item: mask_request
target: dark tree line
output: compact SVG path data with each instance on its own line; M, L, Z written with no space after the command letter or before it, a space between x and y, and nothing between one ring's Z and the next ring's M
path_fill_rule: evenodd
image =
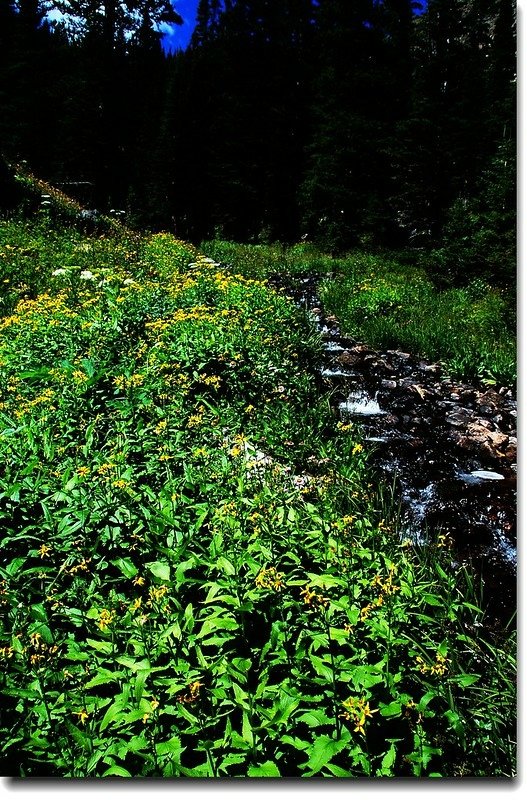
M425 8L405 0L201 0L192 44L185 52L163 54L158 22L179 22L169 0L0 0L0 148L10 161L25 160L41 176L61 185L84 181L93 186L91 201L99 207L124 207L138 224L171 229L193 241L216 235L250 241L313 239L334 250L357 246L418 246L435 248L436 257L454 263L459 274L485 269L496 274L513 269L515 212L515 4L510 0L430 0ZM74 12L58 23L47 23L45 13L51 9Z

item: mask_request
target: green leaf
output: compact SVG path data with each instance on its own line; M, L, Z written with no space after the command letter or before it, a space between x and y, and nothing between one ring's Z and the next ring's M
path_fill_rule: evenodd
M137 574L138 570L135 566L129 559L125 558L119 558L109 562L118 568L122 573L125 577L131 579Z
M242 739L246 742L252 747L254 743L254 737L252 727L248 715L244 710L242 718Z
M322 710L314 710L305 713L296 719L300 722L304 722L309 728L314 728L330 724L334 724L334 720L326 715Z
M450 726L460 738L462 741L464 738L464 727L461 720L460 716L455 712L448 709L444 714L445 718L447 719Z
M162 642L172 636L177 640L181 640L182 636L181 628L178 622L176 621L167 628L159 635L159 638Z
M90 751L91 747L91 743L89 737L85 734L78 728L69 720L65 719L64 721L67 729L76 743L80 745L85 751Z
M275 725L286 722L293 711L298 707L300 700L285 693L281 693L280 698L273 708L274 713L270 721L263 724L262 727L266 728Z
M476 674L464 674L453 677L450 681L460 686L467 687L472 685L480 680L481 676Z
M158 756L162 756L170 754L174 756L178 756L186 749L181 744L181 740L178 736L174 736L167 741L156 744L156 752Z
M381 763L381 769L384 774L391 771L391 769L395 761L396 755L396 750L394 744L391 744L390 748L384 756Z
M437 596L429 593L426 593L422 595L425 602L429 605L437 607L444 605L444 601Z
M333 671L332 667L330 663L326 663L323 659L315 655L311 655L310 660L317 674L323 678L328 681L333 681Z
M239 623L232 617L222 616L224 617L208 617L204 622L200 630L196 635L197 639L203 638L213 631L220 630L233 630L238 629Z
M396 701L393 701L388 704L379 703L380 713L383 717L391 717L400 716L402 712L402 704Z
M309 742L303 740L296 736L292 736L288 734L286 734L280 737L280 741L293 747L298 750L307 750L311 746Z
M247 774L249 778L270 777L281 777L280 771L274 762L268 761L260 765L256 766L249 766Z
M182 583L186 581L185 575L185 571L195 566L195 558L191 558L187 560L178 564L175 575L175 579L178 583Z
M326 768L330 773L336 777L341 778L348 778L353 777L353 774L349 771L338 766L330 763L326 764Z
M106 770L101 777L106 777L113 776L131 778L132 776L130 772L124 768L117 765L113 765Z
M84 688L87 689L93 688L97 686L119 681L123 674L122 672L113 672L107 669L101 668L99 667L97 671L97 675L87 683Z
M12 577L16 575L16 574L20 569L26 561L26 557L19 557L14 559L5 567L5 571L8 575Z
M108 655L112 653L113 647L111 642L104 641L100 640L94 640L90 638L86 638L86 643L91 647L99 652L103 653Z
M107 710L100 724L99 729L101 733L113 722L117 720L118 718L123 716L123 712L126 705L126 702L122 697L113 703Z
M352 670L351 677L355 690L358 691L364 688L369 688L383 682L383 676L381 671L375 666L361 665Z
M147 567L154 576L164 581L170 581L170 566L166 563L157 561L146 564Z
M65 653L64 658L70 661L79 662L83 662L89 659L89 655L81 651L79 645L71 639L68 642L68 651Z
M151 674L152 670L150 669L142 669L137 671L134 689L134 698L137 703L142 699L144 691L144 687L146 682L147 677Z
M321 735L315 741L307 764L301 765L309 767L310 775L318 774L322 769L331 759L335 755L342 751L349 744L345 739L335 740L326 735Z
M47 613L42 603L38 603L31 606L31 616L33 620L40 622L47 622L48 620Z
M224 556L220 556L217 560L216 565L218 569L223 571L227 575L235 575L235 568L233 564L226 558Z

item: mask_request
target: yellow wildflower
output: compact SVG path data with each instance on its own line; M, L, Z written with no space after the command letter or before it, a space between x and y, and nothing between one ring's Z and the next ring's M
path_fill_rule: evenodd
M106 609L100 610L99 625L100 630L104 631L112 624L115 619L116 613L114 610L110 611Z
M38 552L41 558L43 558L48 557L52 550L52 545L42 544L39 549Z
M261 569L255 580L255 583L258 588L264 588L271 589L278 592L282 590L284 586L283 579L285 574L277 572L276 568L271 566L271 567Z

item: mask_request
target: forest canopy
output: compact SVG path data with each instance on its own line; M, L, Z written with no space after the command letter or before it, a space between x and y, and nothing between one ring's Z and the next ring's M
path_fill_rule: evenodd
M129 221L155 230L167 229L196 242L215 235L240 241L298 241L303 236L336 253L351 247L417 247L432 251L434 268L458 276L480 274L510 282L515 270L515 4L510 0L432 0L425 5L409 0L200 0L192 42L186 50L167 54L162 47L162 24L182 21L168 0L56 0L0 0L0 149L10 163L26 162L38 175L75 193L75 185L89 186L88 203L102 210L126 209Z

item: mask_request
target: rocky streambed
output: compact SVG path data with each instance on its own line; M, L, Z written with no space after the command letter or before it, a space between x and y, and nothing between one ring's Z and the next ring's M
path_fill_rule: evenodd
M323 386L331 392L334 411L342 419L360 424L366 441L373 447L371 463L385 482L394 483L400 503L400 527L402 535L424 544L431 535L444 534L452 544L452 559L469 567L471 572L483 579L483 601L493 615L503 623L514 613L516 606L516 425L517 405L512 390L506 387L487 388L458 381L444 374L441 366L399 350L377 351L341 332L337 319L325 314L317 294L317 281L307 276L288 286L285 291L311 313L323 338L324 352L320 373Z

